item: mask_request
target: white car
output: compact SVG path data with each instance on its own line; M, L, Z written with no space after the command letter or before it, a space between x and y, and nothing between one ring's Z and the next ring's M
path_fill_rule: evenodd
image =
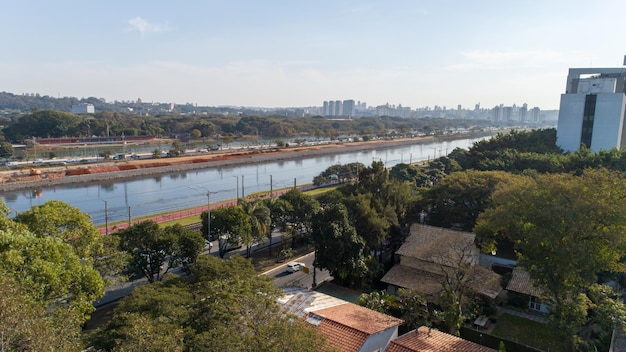
M296 262L289 262L286 267L286 271L290 273L291 273L302 270L305 266L305 264L304 263Z

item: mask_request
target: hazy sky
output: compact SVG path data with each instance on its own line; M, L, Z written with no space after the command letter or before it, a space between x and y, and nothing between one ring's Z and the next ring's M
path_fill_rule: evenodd
M440 105L455 109L458 103L471 108L477 103L488 109L498 104L539 106L543 109L557 109L569 67L621 67L626 53L625 1L534 0L514 1L381 0L377 1L328 0L306 1L289 0L167 1L63 1L0 0L0 90L17 94L32 93L55 96L97 97L112 100L137 100L162 102L271 107L320 106L323 100L359 100L375 106L387 103L415 107Z

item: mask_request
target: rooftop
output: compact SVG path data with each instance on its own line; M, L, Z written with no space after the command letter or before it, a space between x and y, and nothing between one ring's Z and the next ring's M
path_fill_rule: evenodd
M534 286L529 273L523 270L515 269L517 270L513 270L512 276L506 288L506 290L520 293L535 297L540 297L543 292L540 288Z
M377 333L399 325L403 322L402 320L352 303L346 303L344 304L317 310L314 313L319 316L365 333L369 335Z
M385 350L387 352L476 352L495 352L496 350L463 339L440 331L422 326L418 329L405 334L392 341Z
M427 262L438 263L453 266L458 263L458 258L469 259L474 255L476 262L479 253L474 244L475 234L467 232L457 231L444 228L418 224L413 224L410 230L410 234L402 245L395 254L419 259Z

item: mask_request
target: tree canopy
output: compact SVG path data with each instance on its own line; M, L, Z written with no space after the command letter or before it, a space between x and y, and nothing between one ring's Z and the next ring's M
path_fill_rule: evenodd
M200 234L183 228L179 225L163 228L153 221L149 220L131 226L116 233L119 238L120 248L129 254L131 258L127 270L131 276L138 274L147 278L150 283L160 281L169 270L183 264L189 264L195 262L204 247L205 242Z
M617 273L625 271L621 260L626 252L626 205L625 199L626 181L623 174L599 169L587 170L580 176L565 174L538 175L535 179L527 178L525 182L495 191L492 198L493 207L485 211L479 218L475 231L480 238L484 248L490 250L497 236L504 236L514 241L520 264L529 274L536 285L544 290L546 300L552 303L551 319L575 347L589 342L589 317L594 315L595 305L589 302L610 299L605 295L593 295L592 289L597 282L600 274L607 272ZM618 302L613 299L613 303L617 308ZM619 314L619 308L614 313Z
M325 351L324 338L304 322L284 314L276 303L279 293L267 277L257 275L251 264L240 256L235 256L227 260L221 260L211 256L202 256L191 268L190 276L186 279L174 279L139 288L121 302L109 324L94 335L94 346L108 350L133 350L154 351L159 350L182 351L192 350L217 351Z

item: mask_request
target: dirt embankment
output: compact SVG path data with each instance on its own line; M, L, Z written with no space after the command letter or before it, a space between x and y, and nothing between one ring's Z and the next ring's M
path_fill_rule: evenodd
M111 161L95 164L36 169L36 173L30 168L19 170L4 171L0 173L0 191L39 188L72 183L106 181L125 178L142 177L158 174L198 169L264 162L312 157L373 149L388 148L404 145L428 143L436 140L435 136L418 138L322 145L316 146L261 150L242 150L214 153L198 156L143 160Z

